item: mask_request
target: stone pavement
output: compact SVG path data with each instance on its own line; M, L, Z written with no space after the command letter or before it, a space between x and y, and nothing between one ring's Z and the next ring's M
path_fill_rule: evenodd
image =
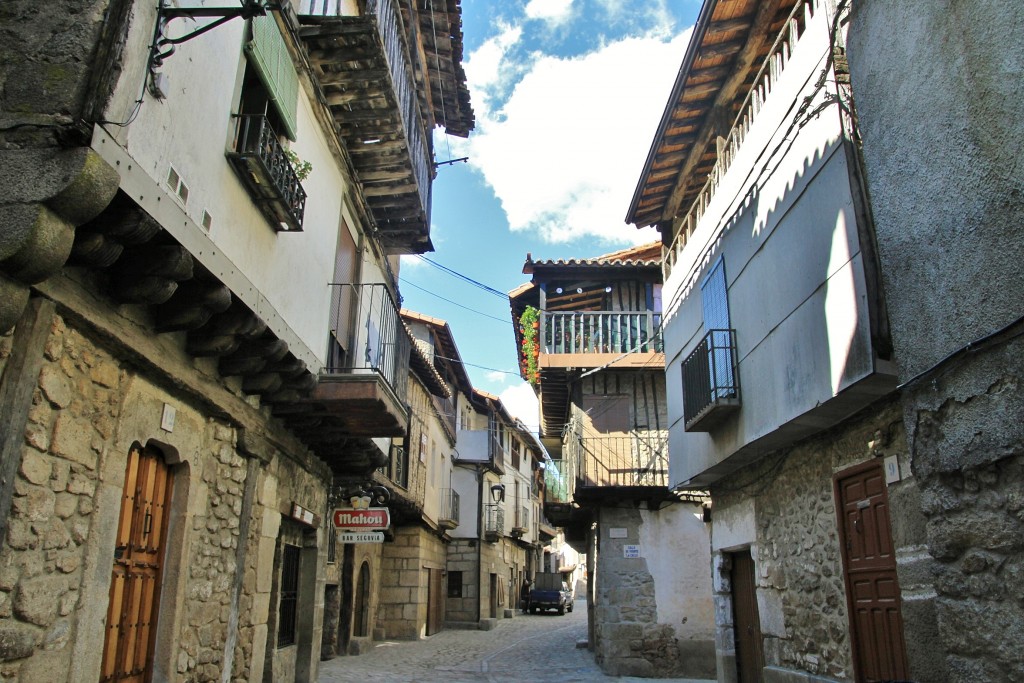
M601 672L589 650L576 647L576 641L586 639L586 608L584 600L578 600L574 612L561 616L554 614L525 615L517 613L513 619L500 620L496 628L490 631L447 630L419 641L386 641L377 643L367 654L356 657L340 657L321 663L318 683L501 683L519 681L534 683L588 683L594 681L649 682L653 679L606 676ZM706 683L685 679L658 679L676 683Z

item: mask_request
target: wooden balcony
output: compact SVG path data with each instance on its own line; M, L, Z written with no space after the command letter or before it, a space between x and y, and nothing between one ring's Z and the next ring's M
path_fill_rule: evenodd
M575 471L573 501L582 506L626 500L644 500L655 503L670 499L668 472L668 434L663 431L639 431L624 435L598 435L579 430L573 430L566 436L565 456L574 462Z
M541 350L538 364L541 368L592 367L607 365L618 368L664 366L664 351L660 333L661 314L650 311L572 311L568 312L549 312L542 315L540 332Z
M397 0L366 0L364 9L357 15L345 15L344 3L334 0L301 0L298 4L300 35L308 50L312 67L350 158L370 210L380 231L379 239L389 253L423 253L433 249L428 235L433 171L431 144L414 79L408 32Z

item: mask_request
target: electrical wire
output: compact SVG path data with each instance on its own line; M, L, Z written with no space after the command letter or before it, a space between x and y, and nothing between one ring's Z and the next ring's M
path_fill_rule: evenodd
M469 307L447 298L409 281L403 278L402 283L409 286L463 309L494 320L507 324L511 324L511 319L500 318Z
M435 267L452 276L462 280L476 287L505 300L509 301L508 293L502 292L454 270L432 260L422 255L417 255L417 258Z

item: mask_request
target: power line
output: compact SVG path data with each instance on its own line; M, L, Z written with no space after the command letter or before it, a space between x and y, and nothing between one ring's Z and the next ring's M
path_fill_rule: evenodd
M451 304L482 316L507 324L511 324L511 320L497 317L469 307L447 298L409 281L406 278L401 281L405 284Z
M422 255L417 255L418 258L452 276L462 280L489 293L497 296L507 301L510 299L507 293L499 291L472 278L431 260Z

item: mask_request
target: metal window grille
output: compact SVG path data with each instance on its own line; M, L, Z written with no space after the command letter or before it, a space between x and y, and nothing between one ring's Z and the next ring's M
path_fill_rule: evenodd
M282 558L278 634L278 648L295 644L299 577L300 550L297 546L284 545L282 549Z

